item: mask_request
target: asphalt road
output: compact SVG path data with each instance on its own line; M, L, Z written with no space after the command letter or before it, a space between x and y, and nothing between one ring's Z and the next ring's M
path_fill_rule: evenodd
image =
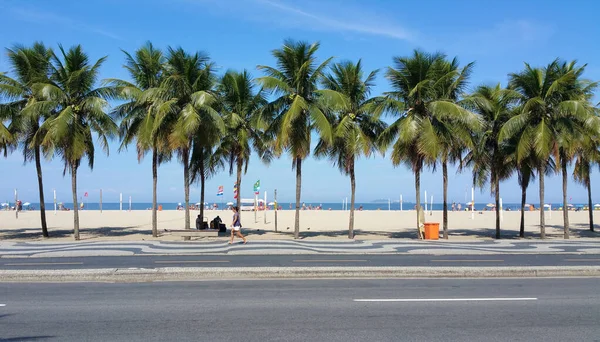
M145 283L82 283L50 284L0 283L0 341L306 341L535 341L591 341L600 339L600 281L591 278L559 279L505 279L319 280L224 281Z
M143 268L172 267L293 267L320 266L596 266L600 265L600 256L589 254L574 255L570 254L513 254L491 255L439 255L369 254L318 255L312 254L298 254L294 255L163 255L115 256L40 258L0 258L0 269L6 270L23 269L78 269L101 268L128 268L132 267Z

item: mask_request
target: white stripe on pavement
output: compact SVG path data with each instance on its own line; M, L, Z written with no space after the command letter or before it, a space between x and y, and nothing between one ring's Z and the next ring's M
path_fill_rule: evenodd
M537 300L537 298L409 298L405 299L354 299L355 302L444 302L467 301L530 301Z
M6 304L0 304L0 307L2 307L6 306Z

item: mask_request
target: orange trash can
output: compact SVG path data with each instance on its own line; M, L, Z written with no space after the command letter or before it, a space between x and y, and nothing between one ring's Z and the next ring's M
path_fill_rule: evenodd
M438 240L439 238L439 223L424 223L425 239L430 240Z

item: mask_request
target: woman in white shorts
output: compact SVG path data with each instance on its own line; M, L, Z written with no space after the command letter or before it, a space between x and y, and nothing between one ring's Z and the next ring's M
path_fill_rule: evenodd
M233 220L231 226L231 238L229 244L232 244L234 239L234 233L236 233L238 237L242 238L243 239L243 243L246 244L247 243L247 239L242 235L241 230L241 224L239 212L239 208L237 206L233 206L235 207L232 207L233 215Z

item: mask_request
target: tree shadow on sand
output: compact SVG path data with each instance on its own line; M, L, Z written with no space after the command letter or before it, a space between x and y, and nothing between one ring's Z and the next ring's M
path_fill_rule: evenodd
M73 229L49 229L50 238L47 239L42 236L41 228L22 228L20 229L12 229L4 231L0 231L0 240L9 240L13 239L24 240L43 240L47 241L56 238L73 237ZM88 240L103 237L122 237L130 235L142 235L151 237L151 230L141 230L136 227L130 227L111 227L89 228L80 228L80 232L81 240Z

